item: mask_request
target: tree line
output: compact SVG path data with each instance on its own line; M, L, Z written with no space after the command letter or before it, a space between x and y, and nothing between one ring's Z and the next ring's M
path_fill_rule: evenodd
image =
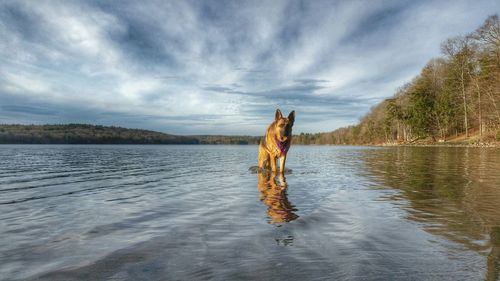
M82 124L62 124L60 125L0 125L0 144L198 144L199 140L195 138L191 137L171 135L152 131L135 129L128 129L119 127Z
M36 125L0 124L0 144L238 144L242 145L249 144L258 144L261 137L249 136L233 136L211 135L183 136L167 134L153 131L137 129L130 129L118 127L84 124L66 124L44 125Z
M294 138L294 142L300 144L361 144L406 143L421 140L432 142L444 142L458 136L467 141L472 136L481 141L500 141L500 22L497 14L488 17L482 25L472 33L448 39L441 46L442 56L429 61L418 76L398 89L393 97L385 100L374 107L363 117L357 125L341 128L329 133L301 134Z

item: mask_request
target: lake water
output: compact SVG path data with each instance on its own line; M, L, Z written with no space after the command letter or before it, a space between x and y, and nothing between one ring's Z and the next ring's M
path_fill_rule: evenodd
M292 146L286 166L293 171L282 177L269 178L248 171L257 161L257 146L105 146L1 145L0 153L0 279L5 280L287 280L499 280L500 264L500 148L395 147L387 148L308 146Z

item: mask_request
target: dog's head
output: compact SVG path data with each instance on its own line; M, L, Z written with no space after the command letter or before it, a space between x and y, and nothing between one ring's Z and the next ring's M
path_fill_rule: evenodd
M288 116L289 117L284 118L281 112L278 108L276 111L275 118L275 124L274 128L276 137L279 141L284 142L288 140L292 135L292 129L294 122L295 116L295 112L291 111Z

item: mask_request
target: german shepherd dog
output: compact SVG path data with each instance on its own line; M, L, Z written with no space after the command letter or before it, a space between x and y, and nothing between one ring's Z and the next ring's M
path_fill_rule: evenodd
M261 140L259 147L258 158L258 165L261 172L271 169L272 172L276 172L276 161L279 157L280 165L280 173L284 173L285 169L285 164L287 153L290 147L292 139L292 128L295 118L295 112L291 111L287 118L283 118L281 111L277 108L275 115L275 120L268 128L265 135Z

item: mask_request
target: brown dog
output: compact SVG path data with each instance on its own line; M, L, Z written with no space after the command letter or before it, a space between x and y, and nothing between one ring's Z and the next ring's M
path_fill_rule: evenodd
M274 122L269 126L264 137L262 138L259 146L258 161L259 170L269 170L269 167L274 173L276 170L276 161L278 157L280 161L280 172L284 174L285 166L286 156L291 144L292 138L292 127L294 123L295 115L294 111L290 112L287 118L283 118L281 111L277 108Z

